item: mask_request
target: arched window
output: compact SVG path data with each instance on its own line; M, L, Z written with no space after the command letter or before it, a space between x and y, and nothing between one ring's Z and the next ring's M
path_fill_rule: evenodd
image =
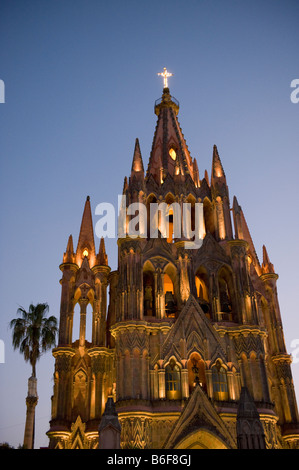
M201 267L197 270L196 274L195 279L196 292L198 301L201 307L205 314L209 314L210 310L209 299L209 293L208 288L209 282L207 273L205 269Z
M193 352L190 357L187 363L188 374L189 390L190 395L196 386L196 385L200 385L202 389L206 392L207 388L205 370L205 364L202 358L197 352Z
M218 278L219 292L220 310L219 315L219 320L228 321L235 321L235 312L233 312L233 296L232 298L233 286L232 277L229 271L225 268L221 268L219 272Z
M147 271L143 272L143 291L144 311L144 315L147 316L155 316L155 287L154 276L152 271Z
M215 365L212 368L212 374L213 390L214 398L217 400L226 400L228 399L228 395L227 378L226 370L223 366L220 361L217 361Z
M173 283L170 277L166 272L164 275L164 284L165 306L165 313L167 317L171 318L175 318L175 316L177 309L175 297L174 292L174 288Z
M222 312L226 313L230 313L231 311L231 300L227 282L226 280L222 278L223 279L219 279L220 300L221 310Z
M165 197L165 202L167 206L165 210L165 214L160 214L160 227L161 233L164 233L165 229L167 232L167 225L168 227L168 231L167 242L169 243L173 243L174 237L174 229L175 217L174 210L177 211L178 204L176 203L175 202L174 196L170 193Z
M170 364L166 366L165 372L166 394L167 399L177 399L181 398L181 388L180 369L173 359L168 363Z

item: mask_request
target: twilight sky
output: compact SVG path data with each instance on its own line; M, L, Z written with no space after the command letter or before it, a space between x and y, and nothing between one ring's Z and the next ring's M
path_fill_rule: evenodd
M231 200L235 194L245 214L260 262L264 243L278 275L278 291L287 349L294 357L292 369L298 399L299 381L298 241L299 105L291 102L291 80L298 78L299 4L297 0L183 0L108 0L2 0L0 6L0 78L5 82L5 103L0 104L1 159L0 180L1 201L0 338L5 343L5 363L0 365L0 441L16 446L23 441L27 384L31 369L18 352L12 350L9 323L20 305L28 309L29 303L48 302L51 314L59 317L60 301L60 265L71 232L76 246L86 196L90 195L94 222L98 221L93 209L101 202L117 203L117 195L121 194L124 176L130 174L135 138L139 138L145 168L148 162L156 121L153 102L162 95L162 79L156 75L165 67L175 75L169 80L170 91L180 102L179 120L192 156L197 158L201 179L206 168L210 175L213 145L217 145L227 178ZM37 366L39 402L36 409L36 448L48 445L47 431L50 417L53 385L54 360L50 352L43 356ZM109 265L116 270L117 241L109 239L106 243Z

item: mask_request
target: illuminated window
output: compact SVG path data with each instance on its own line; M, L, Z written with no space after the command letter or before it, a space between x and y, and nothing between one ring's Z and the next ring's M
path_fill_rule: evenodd
M198 298L207 301L209 301L207 288L205 282L198 276L196 276L195 279L196 289Z
M217 400L225 400L228 398L227 377L226 371L219 361L217 361L217 362L212 368L212 378L213 386L214 398Z
M201 357L197 352L193 352L190 357L187 363L189 388L189 391L191 394L197 384L207 393L207 388L205 370L205 364Z
M173 211L171 208L169 211L169 224L168 229L169 229L167 241L168 243L172 243L173 241L173 230L174 218Z
M181 396L180 372L180 368L176 365L174 360L171 360L170 364L166 367L165 371L166 373L165 377L166 383L166 394L168 399L179 399Z
M175 318L175 314L177 310L176 305L176 303L174 295L174 290L173 283L171 279L168 274L164 273L164 285L165 305L165 312L167 317L171 318Z
M86 248L83 252L83 257L88 257L88 253L89 254L87 249Z
M199 268L195 277L195 281L197 297L199 303L203 311L207 316L209 318L210 318L210 314L209 295L208 288L209 280L206 272L203 268Z
M176 152L172 147L169 151L169 154L171 158L175 161L176 159Z

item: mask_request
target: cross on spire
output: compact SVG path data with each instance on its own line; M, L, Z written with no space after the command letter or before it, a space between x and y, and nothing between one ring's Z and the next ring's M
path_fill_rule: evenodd
M164 80L164 88L168 88L168 77L169 77L173 76L173 74L168 72L166 68L167 67L164 67L164 71L161 73L156 74L159 76L162 76Z

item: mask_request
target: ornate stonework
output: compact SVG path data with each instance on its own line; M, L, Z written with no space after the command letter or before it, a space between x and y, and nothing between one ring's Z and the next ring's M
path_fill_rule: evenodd
M240 445L264 445L268 448L298 448L299 437L298 412L290 365L291 358L286 351L276 285L278 278L264 246L262 264L258 258L242 209L235 196L231 207L226 177L217 147L213 147L211 174L200 179L197 163L191 156L178 120L179 105L166 88L155 107L157 121L148 166L145 172L138 139L136 140L130 177L124 180L123 194L127 208L134 202L145 204L147 215L146 226L138 225L147 235L131 238L125 234L118 239L118 266L116 271L110 272L103 238L97 252L95 245L89 196L86 200L76 252L70 235L60 268L62 272L59 344L53 351L55 362L52 417L48 434L51 448L97 448L99 427L108 397L113 397L121 426L121 448L226 448L235 449ZM203 209L203 242L201 248L191 249L184 243L193 239L184 233L177 237L174 207L183 208L186 203L190 205L191 229L195 230L195 209L198 202ZM151 204L166 204L169 215L169 232L166 238L162 236L164 228L162 216L151 219ZM246 412L237 419L242 386L254 406L253 421L246 420ZM122 222L126 228L134 216L127 214ZM252 429L255 437L251 440L246 438L246 429ZM87 340L87 322L92 324L91 337ZM74 331L76 316L80 326L77 335ZM157 229L158 238L151 238L152 228ZM184 223L182 210L179 225Z

